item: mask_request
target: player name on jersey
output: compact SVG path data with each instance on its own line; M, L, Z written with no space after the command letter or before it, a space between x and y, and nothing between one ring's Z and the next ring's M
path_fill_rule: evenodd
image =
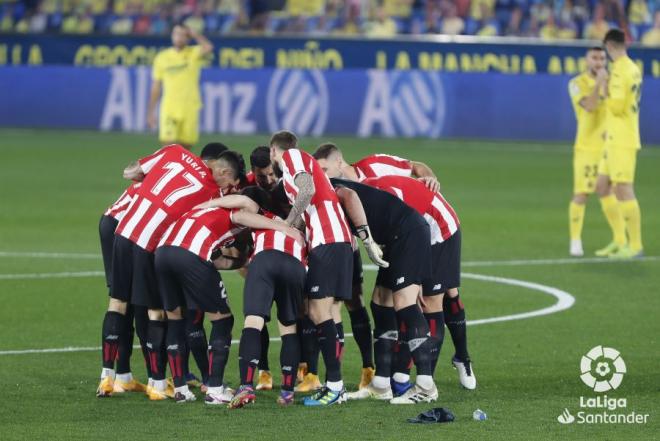
M178 145L171 145L140 161L145 177L117 227L116 233L125 237L148 251L153 251L167 228L184 214L197 205L220 195L219 188L213 179L211 171L200 158Z

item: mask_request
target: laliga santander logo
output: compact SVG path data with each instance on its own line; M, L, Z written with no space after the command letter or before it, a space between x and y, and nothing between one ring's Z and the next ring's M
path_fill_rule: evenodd
M328 118L329 103L327 86L322 74L317 70L276 70L273 75L268 88L266 108L269 130L273 132L284 129L293 131L301 135L313 135L318 136L323 134Z
M580 365L582 375L580 377L584 383L596 392L605 392L617 389L622 382L623 376L626 372L626 366L624 361L617 350L607 347L603 347L599 345L591 349L587 354L582 357Z

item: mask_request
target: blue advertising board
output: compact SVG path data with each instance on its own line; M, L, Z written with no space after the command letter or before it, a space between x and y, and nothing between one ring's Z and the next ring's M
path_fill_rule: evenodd
M241 69L258 69L262 68L340 70L355 68L372 69L424 70L446 72L480 73L493 72L532 75L542 73L559 74L574 74L582 70L582 58L589 42L578 42L570 45L517 39L515 44L502 39L486 41L470 37L450 38L439 36L435 37L413 37L390 40L366 39L273 37L269 38L241 37L212 37L215 48L210 64L215 67ZM158 50L170 44L168 37L41 35L0 35L0 66L15 65L71 65L96 67L150 65ZM660 49L633 47L629 52L642 68L645 76L660 78Z
M203 71L201 83L203 105L200 114L202 132L225 134L269 133L281 129L289 129L303 135L343 134L364 137L376 136L397 137L460 137L500 139L559 140L570 142L574 135L575 124L567 87L570 76L539 73L532 75L453 73L417 70L348 69L344 70L259 69L252 70L210 68ZM47 127L129 131L147 131L146 114L150 85L150 69L145 67L86 68L67 66L23 67L0 67L0 125L14 127ZM650 80L643 83L640 126L644 143L660 144L660 107L656 104L660 93L660 81Z

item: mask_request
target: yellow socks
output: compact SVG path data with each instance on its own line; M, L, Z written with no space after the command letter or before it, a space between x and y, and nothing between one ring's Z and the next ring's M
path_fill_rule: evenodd
M612 231L614 242L618 245L623 247L626 243L626 225L623 218L620 205L613 193L607 196L600 198L601 207ZM639 223L639 207L638 210L638 216L637 218Z
M630 249L635 252L642 251L641 228L641 212L637 199L630 200L619 202L620 212L625 222L625 226L628 233Z
M570 240L580 240L582 232L584 220L586 205L582 204L578 204L571 200L569 207L569 222Z

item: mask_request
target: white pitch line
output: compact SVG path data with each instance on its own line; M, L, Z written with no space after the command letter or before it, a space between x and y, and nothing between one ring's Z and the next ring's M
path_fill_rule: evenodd
M0 274L0 280L19 280L42 279L65 278L76 278L105 276L105 273L101 271L81 271L77 272L68 272L46 273L34 273Z
M492 323L525 319L552 314L568 309L575 303L575 298L570 294L557 288L541 284L514 279L469 273L462 273L463 278L485 281L521 287L537 291L548 294L556 298L556 303L548 307L533 311L496 317L466 321L468 325L473 326ZM57 353L98 351L102 348L100 347L71 347L39 349L11 350L0 351L0 356L9 355L18 355L44 353ZM373 265L365 265L366 270L374 270L377 268ZM270 341L277 342L280 338L271 338ZM346 333L345 337L352 337L353 333ZM232 340L232 344L238 344L240 340Z
M98 254L92 253L75 253L53 252L22 252L0 251L0 257L33 258L47 258L70 259L99 259L102 257Z
M467 325L476 325L500 322L525 319L552 314L571 308L575 302L574 296L567 292L554 287L516 279L491 276L469 273L462 273L461 276L469 279L486 281L521 287L542 292L551 295L557 299L556 303L548 307L533 311L497 317L467 321Z
M592 264L615 263L632 263L639 262L656 261L660 260L660 256L643 256L638 258L628 259L619 259L604 257L582 258L537 259L529 259L480 261L468 261L461 263L461 266L468 267L506 266L550 265Z
M660 256L644 256L634 259L626 260L603 257L573 258L541 259L523 259L501 260L487 260L467 261L461 262L463 267L515 266L540 265L551 265L594 264L611 263L656 261L660 260ZM92 253L71 253L49 252L22 252L0 251L0 258L4 257L11 258L35 258L85 260L101 260L101 255Z

